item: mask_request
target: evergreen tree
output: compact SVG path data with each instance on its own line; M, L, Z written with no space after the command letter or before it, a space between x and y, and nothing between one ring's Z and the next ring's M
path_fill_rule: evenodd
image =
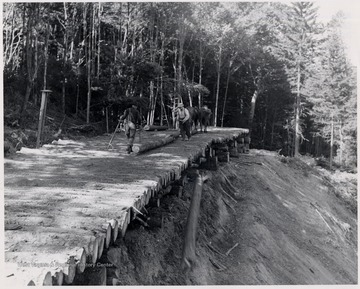
M316 60L317 74L312 78L308 79L307 94L311 96L309 99L313 105L311 112L320 135L326 140L330 142L330 165L332 164L333 158L333 148L335 144L338 148L340 165L344 163L344 137L346 138L344 134L344 125L352 123L349 127L354 126L354 108L349 107L349 103L354 104L355 87L352 80L353 76L352 70L346 57L345 48L341 36L341 30L343 15L339 12L330 22L326 28L325 40L320 49L319 54Z
M295 157L299 153L300 139L304 139L301 126L301 120L303 104L306 100L303 92L304 84L306 80L312 72L308 70L314 58L315 49L318 44L317 36L320 32L316 19L317 15L317 9L312 2L294 2L291 7L284 7L283 14L283 20L285 25L280 25L279 30L278 39L279 41L274 50L278 57L285 62L290 84L295 95L294 114L294 121L293 123L295 136L294 145L294 153Z

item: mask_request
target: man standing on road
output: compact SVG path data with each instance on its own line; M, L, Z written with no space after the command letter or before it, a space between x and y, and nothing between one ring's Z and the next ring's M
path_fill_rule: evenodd
M129 155L132 151L132 149L135 137L136 131L136 129L140 127L141 123L141 119L139 111L137 110L137 106L134 102L131 107L127 108L124 113L120 118L120 122L124 122L125 124L125 133L128 139L127 152Z
M178 106L177 111L177 119L179 122L180 133L184 142L185 138L185 134L187 136L187 140L190 140L191 136L191 127L190 114L188 110L188 108L187 110L181 102Z

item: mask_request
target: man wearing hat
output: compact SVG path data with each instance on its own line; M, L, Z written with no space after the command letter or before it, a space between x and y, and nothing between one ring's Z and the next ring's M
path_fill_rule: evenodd
M190 140L191 136L191 131L190 114L188 110L189 109L186 109L182 103L180 103L178 104L177 113L177 119L179 122L180 133L184 142L185 138L185 134L187 136L187 140Z
M139 111L137 109L137 105L136 103L132 103L130 107L126 109L124 113L120 118L120 122L125 122L125 133L127 137L128 141L127 152L129 155L132 151L132 149L135 137L136 132L136 128L141 125L141 119Z

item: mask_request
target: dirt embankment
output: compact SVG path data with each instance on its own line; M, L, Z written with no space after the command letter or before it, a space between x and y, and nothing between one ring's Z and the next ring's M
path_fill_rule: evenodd
M357 218L354 203L350 206L340 198L339 190L331 185L316 168L311 167L297 159L284 159L266 151L253 151L248 155L242 155L237 159L232 159L230 164L221 165L217 172L205 172L211 175L211 179L204 185L196 246L197 261L192 271L185 274L181 266L183 238L193 185L191 174L180 198L171 194L164 197L159 208L155 207L149 208L150 217L158 224L162 222L162 226L153 226L147 228L138 223L134 223L123 240L119 240L103 257L101 261L107 265L107 283L121 285L228 285L339 284L357 284ZM85 277L79 283L88 284L89 280Z

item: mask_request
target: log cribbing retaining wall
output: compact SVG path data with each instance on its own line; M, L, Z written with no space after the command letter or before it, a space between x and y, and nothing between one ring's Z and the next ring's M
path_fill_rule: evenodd
M182 146L189 146L191 150L187 154L187 158L179 158L172 160L171 168L163 171L151 180L147 180L145 185L132 185L137 197L131 201L129 205L116 210L116 217L106 218L108 207L113 211L116 205L116 198L111 196L98 204L94 203L94 208L86 208L84 214L74 215L74 219L80 224L84 221L90 222L86 218L93 217L93 228L88 228L59 231L49 231L45 233L38 233L39 240L37 240L36 246L32 244L22 245L27 249L27 253L21 252L6 252L6 258L24 265L16 268L9 264L6 269L7 276L16 275L21 285L33 284L38 285L50 285L50 283L58 285L71 284L77 274L82 274L88 266L96 263L106 249L118 238L124 236L131 221L135 219L138 213L149 203L152 198L156 199L161 197L165 188L174 182L180 180L183 172L197 162L210 157L217 158L217 147L223 143L232 146L249 132L245 129L237 129L233 131L225 131L222 136L215 136L210 133L206 134L206 140L196 146L191 142L178 142ZM41 251L43 247L59 237L71 240L71 236L76 236L77 243L72 243L71 247L67 246L65 255L64 251L56 248L52 251ZM19 236L24 240L30 240L33 236L27 231L8 231L8 236ZM53 264L50 269L45 267L25 266L32 263L42 263ZM91 188L81 198L90 198L92 190L96 193L97 189ZM163 148L171 146L180 146L176 143L172 143ZM119 194L126 194L126 191L119 190ZM143 154L135 157L143 158ZM100 211L99 206L105 207ZM12 200L8 200L10 205Z

